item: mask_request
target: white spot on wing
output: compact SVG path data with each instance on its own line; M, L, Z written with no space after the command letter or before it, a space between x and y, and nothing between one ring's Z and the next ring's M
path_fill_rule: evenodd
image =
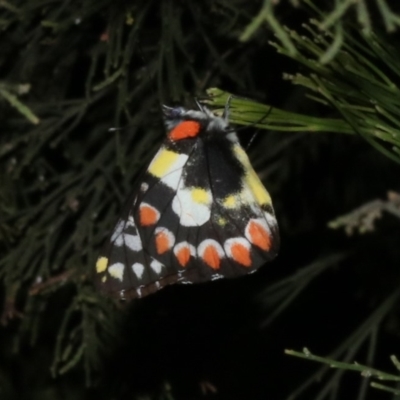
M132 269L134 273L137 277L139 279L141 279L143 275L144 269L144 268L143 264L139 263L135 263L132 265Z
M124 234L123 236L125 243L126 246L132 250L136 252L140 251L142 248L142 243L139 235Z
M154 259L153 259L150 264L150 266L155 273L160 274L164 265L158 261Z
M209 197L209 201L206 203L201 203L193 201L192 189L188 189L181 187L177 190L176 195L173 200L172 204L172 208L175 213L179 216L180 220L180 224L184 226L200 226L207 222L210 218L211 214L211 204L212 198L210 193Z
M124 243L124 238L122 234L119 234L121 235L117 236L114 242L114 246L115 245L119 247L121 247Z
M123 280L123 274L125 269L125 265L121 263L115 263L108 267L108 272L112 277L121 281Z
M132 215L129 215L127 222L126 220L126 225L124 226L129 227L135 227L135 223Z
M174 190L177 190L179 183L181 179L182 171L182 167L181 167L169 173L159 180L163 183Z

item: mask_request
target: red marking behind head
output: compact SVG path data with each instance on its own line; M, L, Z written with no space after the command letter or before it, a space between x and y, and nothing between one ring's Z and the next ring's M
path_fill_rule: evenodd
M168 135L169 138L174 141L184 139L191 137L195 137L199 134L201 127L199 123L195 121L183 121L170 131Z
M239 243L233 243L231 246L231 250L232 258L237 262L242 265L246 267L250 267L252 262L251 261L250 252L248 248L246 248L243 244Z
M249 223L248 227L248 231L250 238L251 243L257 246L263 250L268 251L271 247L271 238L269 234L265 228L259 223L256 222L258 221L251 220Z

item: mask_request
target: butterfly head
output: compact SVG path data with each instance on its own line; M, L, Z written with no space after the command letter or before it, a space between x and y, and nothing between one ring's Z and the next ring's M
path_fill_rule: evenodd
M203 106L200 106L200 110L191 110L180 107L173 107L163 106L164 118L165 124L168 134L168 138L173 141L177 141L185 139L194 138L205 135L221 135L232 136L232 130L229 126L227 119L222 118L214 115L210 110Z

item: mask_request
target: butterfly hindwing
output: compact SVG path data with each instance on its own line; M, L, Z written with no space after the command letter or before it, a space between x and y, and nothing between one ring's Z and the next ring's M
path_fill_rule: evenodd
M103 255L99 257L96 268L100 288L115 297L128 298L142 297L172 283L195 283L227 277L234 277L253 272L276 255L279 245L278 231L270 197L252 167L246 154L232 131L226 133L227 123L220 118L213 116L208 110L196 111L168 109L172 110L166 119L168 136L149 165L135 193L134 199L116 226Z

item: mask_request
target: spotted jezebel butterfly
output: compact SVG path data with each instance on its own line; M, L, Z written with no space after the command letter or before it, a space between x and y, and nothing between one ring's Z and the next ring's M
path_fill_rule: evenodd
M240 144L236 133L227 123L228 106L223 117L218 117L205 107L200 105L198 110L190 110L180 107L172 108L164 106L163 111L167 135L160 148L152 160L137 187L131 203L117 223L109 240L96 263L96 282L101 290L114 297L124 299L140 298L173 283L197 283L227 277L234 277L253 272L266 262L274 258L279 248L279 232L270 197L251 165L248 157Z

